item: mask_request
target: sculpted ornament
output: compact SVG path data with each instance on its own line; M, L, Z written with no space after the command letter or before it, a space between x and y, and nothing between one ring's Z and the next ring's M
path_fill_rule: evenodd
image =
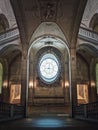
M56 15L56 10L57 8L56 9L57 3L56 1L49 1L45 2L47 1L41 2L40 0L40 10L42 21L55 21Z

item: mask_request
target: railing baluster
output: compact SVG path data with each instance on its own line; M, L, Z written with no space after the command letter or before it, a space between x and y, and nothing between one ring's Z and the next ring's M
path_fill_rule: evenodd
M6 41L6 43L10 41L10 38L12 40L13 38L13 41L15 37L16 39L16 35L18 39L19 37L19 32L18 28L14 28L12 29L11 29L5 32L1 33L0 34L0 45Z
M93 120L94 120L98 121L98 102L92 102L94 103L82 104L78 106L75 106L74 115L79 117L79 118L83 117L82 118L90 120L88 119Z
M82 37L83 39L83 36L85 40L88 40L95 43L98 43L98 33L95 32L91 30L81 27L80 27L78 36L81 38Z
M2 121L14 119L23 118L24 116L24 108L25 107L14 104L0 102L0 123Z
M95 32L91 30L81 27L80 27L78 36L81 38L82 37L83 39L83 37L92 42L93 39L93 42L98 42L98 33ZM18 28L15 28L11 29L3 33L0 33L0 44L1 44L6 40L7 42L8 39L16 37L16 36L19 37L19 32Z

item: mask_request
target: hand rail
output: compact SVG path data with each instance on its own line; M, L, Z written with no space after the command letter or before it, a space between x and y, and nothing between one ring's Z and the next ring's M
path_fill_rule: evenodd
M24 113L24 107L20 105L12 104L8 103L0 102L0 122L4 121L9 120L15 119L22 118L25 116Z
M0 45L5 44L3 43L7 43L11 41L17 39L15 38L19 38L19 31L17 27L13 28L9 30L8 30L5 32L0 33Z
M79 38L83 38L84 40L88 40L92 42L98 43L98 33L95 32L89 29L82 27L80 27L79 30L78 36ZM9 42L10 39L13 40L17 37L18 39L19 37L19 32L18 27L17 27L10 29L5 32L0 33L0 45L5 42Z
M83 104L76 106L75 106L74 110L74 114L77 118L78 115L78 118L81 118L89 120L96 121L98 122L98 102L93 102L91 103Z
M85 40L92 41L90 42L98 43L98 33L95 32L89 29L88 29L81 27L80 26L78 36L79 38L83 38Z

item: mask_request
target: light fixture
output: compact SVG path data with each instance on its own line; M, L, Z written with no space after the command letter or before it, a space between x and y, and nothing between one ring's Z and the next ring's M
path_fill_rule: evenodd
M65 81L65 88L69 87L69 82L67 81Z
M31 80L29 83L29 88L33 88L33 82Z

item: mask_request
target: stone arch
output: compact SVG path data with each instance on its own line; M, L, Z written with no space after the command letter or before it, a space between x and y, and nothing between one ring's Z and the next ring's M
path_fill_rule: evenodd
M0 63L1 65L0 66L1 70L0 71L2 70L2 72L0 72L0 79L1 80L0 83L1 81L0 85L1 89L0 87L1 90L0 91L0 100L4 101L8 101L5 95L6 95L5 92L6 94L6 90L8 83L7 85L8 74L7 76L8 72L8 63L6 59L2 58L0 58ZM2 85L3 86L1 86L1 85Z
M32 62L30 58L31 50L33 51L31 58L32 57L36 56L37 52L43 48L46 47L44 48L50 47L55 48L61 52L63 54L63 51L64 53L63 57L65 58L63 59L65 61L64 64L64 65L68 67L68 69L65 69L65 71L67 73L63 73L67 75L64 75L65 77L63 81L62 80L63 85L61 84L58 88L57 90L59 91L60 88L60 93L64 87L61 86L67 86L66 87L66 92L68 92L68 96L66 98L68 102L69 106L69 110L68 112L72 117L71 113L72 115L72 109L71 105L72 103L71 90L72 92L71 87L71 68L70 64L71 66L70 59L70 52L68 43L65 36L60 28L56 23L52 22L44 22L40 24L37 28L33 34L29 43L29 46L27 58L27 79L26 96L26 110L28 110L27 109L29 101L30 103L31 101L29 97L30 89L34 88L36 89L39 87L36 87L37 82L36 79L36 75L32 78L33 77L29 77L34 74L35 74L32 70L31 72L30 69L31 67L35 70L35 68L33 67L32 66L34 66L33 64L34 63L35 63L32 59ZM55 87L54 87L50 90L55 90ZM64 57L65 54L67 54L67 56L66 58ZM27 111L26 112L26 115L28 115L28 111ZM30 62L32 65L30 67ZM44 88L39 89L41 90ZM48 90L48 88L45 89ZM38 60L37 57L36 59ZM67 59L67 63L66 60L66 59ZM68 86L68 90L67 88Z
M91 19L89 26L93 31L98 32L98 13L96 13L96 15L95 13Z
M61 39L66 42L67 46L69 46L66 38L62 30L61 29L56 23L52 22L42 22L37 28L33 34L29 43L30 43L30 46L33 42L33 40L34 42L36 38L37 39L41 37L41 36L45 37L48 36L57 37Z
M9 28L9 24L7 19L4 14L0 14L0 32L2 32Z
M94 58L96 59L92 58L92 54L94 57L97 57L98 55L97 51L97 47L95 45L87 43L82 43L82 44L78 46L77 51L78 57L79 55L79 60L77 60L77 70L78 68L77 77L77 83L80 83L78 84L82 83L87 85L88 87L89 85L88 90L88 102L96 101L96 88L95 81L96 83L95 78L96 80L95 70L96 62L97 64L98 60L97 58Z

